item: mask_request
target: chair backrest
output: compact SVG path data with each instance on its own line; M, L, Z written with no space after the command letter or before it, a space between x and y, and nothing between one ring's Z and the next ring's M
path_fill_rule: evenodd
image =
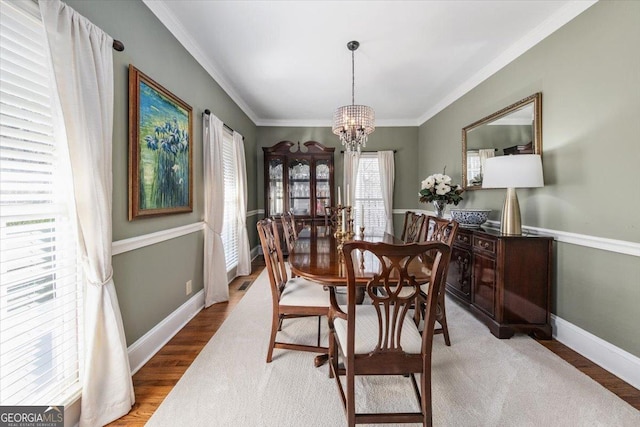
M291 211L289 212L284 212L281 216L282 219L288 221L290 225L290 230L294 240L297 239L298 235L295 221L295 217Z
M286 214L282 214L281 219L283 230L284 239L289 253L293 250L294 243L297 238L295 231L295 228L289 214L284 213Z
M406 354L400 346L404 321L410 307L414 304L421 285L428 286L428 290L425 311L425 323L422 337L421 354L431 354L437 299L447 272L450 255L450 247L440 242L430 242L399 245L358 241L345 242L343 247L347 276L347 353L352 354L354 349L356 305L356 279L353 258L364 257L368 251L380 261L380 272L366 284L366 292L377 312L378 326L377 347L369 356L385 358L391 353ZM417 273L431 270L431 275L423 280L416 281Z
M270 219L264 219L257 222L257 228L271 286L273 300L275 309L280 299L280 297L288 278L284 263L284 259L281 248L276 223Z
M456 221L432 216L427 216L426 219L423 233L419 241L424 242L439 241L451 246L453 245L454 241L459 225Z
M401 236L401 240L406 243L418 242L422 234L425 221L425 216L421 214L411 211L407 211L405 215L403 230Z
M337 207L327 206L325 206L324 211L324 226L326 227L330 227L334 230L337 224Z

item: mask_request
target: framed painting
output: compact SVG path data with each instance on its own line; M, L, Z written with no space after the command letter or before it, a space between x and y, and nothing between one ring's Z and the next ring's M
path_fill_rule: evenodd
M193 211L193 151L191 143L192 133L192 108L132 65L129 66L129 220L147 217Z

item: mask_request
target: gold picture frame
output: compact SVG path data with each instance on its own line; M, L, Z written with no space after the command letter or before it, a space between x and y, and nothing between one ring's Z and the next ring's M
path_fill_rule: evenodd
M130 221L141 218L180 213L193 212L193 189L192 108L152 79L133 66L129 65L129 208L128 217Z

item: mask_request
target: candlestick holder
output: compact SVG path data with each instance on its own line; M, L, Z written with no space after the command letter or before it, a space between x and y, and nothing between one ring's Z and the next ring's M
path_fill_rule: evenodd
M352 240L355 234L354 231L354 221L351 214L352 214L352 207L350 206L346 206L345 208L346 212L346 216L345 214L346 219L345 236L344 236L346 240Z
M334 234L334 237L338 240L336 241L340 242L344 239L343 222L343 217L342 213L343 207L340 203L336 207L336 230Z
M359 229L359 236L361 240L364 240L364 232L365 228L364 226L360 226Z

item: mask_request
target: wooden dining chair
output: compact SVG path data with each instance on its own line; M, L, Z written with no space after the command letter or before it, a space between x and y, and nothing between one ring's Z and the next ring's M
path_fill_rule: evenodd
M297 239L297 234L295 230L294 224L290 218L291 214L283 213L280 217L283 229L283 235L287 248L288 252L291 253L293 249L295 242Z
M282 219L287 221L290 225L289 229L292 231L292 235L294 240L298 238L298 231L296 225L295 218L294 214L290 211L291 212L284 212L281 216Z
M447 244L450 248L453 246L459 225L456 221L440 218L433 216L427 216L423 233L420 240L422 242L431 242L435 241ZM442 288L439 293L438 302L436 312L436 321L440 324L439 328L434 329L434 334L443 334L446 346L451 346L446 316L445 292L446 278L442 283ZM425 302L428 291L426 285L422 285L419 301L419 310L416 310L416 314L423 316Z
M335 229L337 225L337 220L338 212L337 207L328 206L324 206L324 226L326 227L330 227L331 229Z
M431 359L436 307L439 293L446 276L450 251L450 247L440 242L416 243L404 245L351 241L344 244L343 248L347 278L347 303L346 312L339 306L334 291L330 293L329 325L330 329L329 354L331 373L335 378L345 409L348 425L367 423L421 423L426 426L432 426L431 377ZM410 377L421 411L397 413L355 413L355 375L395 375L402 380L403 376ZM366 284L365 291L373 303L364 305L356 305L356 277L353 256L354 250L357 256L369 252L381 263L380 273L376 275ZM409 311L422 285L411 270L417 262L419 266L427 261L431 270L425 305L425 317L424 328L421 334ZM346 375L346 388L341 382L339 375ZM339 354L342 354L343 370L339 364ZM420 374L419 387L415 375ZM411 291L405 295L402 290Z
M405 214L403 229L401 236L401 240L406 243L410 243L417 242L420 238L423 232L424 225L425 221L425 216L421 214L411 211L407 211Z
M320 346L320 329L321 323L320 318L327 315L329 303L327 294L323 289L322 285L312 282L300 277L289 279L285 267L276 223L268 218L257 222L257 228L264 256L270 283L272 298L272 325L269 346L266 361L271 363L274 348L286 349L319 353L326 353L328 349ZM318 337L316 346L276 341L277 334L281 327L284 320L288 318L306 317L307 316L318 316Z

